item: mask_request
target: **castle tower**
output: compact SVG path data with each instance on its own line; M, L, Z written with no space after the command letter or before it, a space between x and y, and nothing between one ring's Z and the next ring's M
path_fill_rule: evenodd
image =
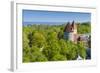
M71 41L76 42L77 40L77 26L74 21L70 24L69 21L65 27L64 32L64 38Z

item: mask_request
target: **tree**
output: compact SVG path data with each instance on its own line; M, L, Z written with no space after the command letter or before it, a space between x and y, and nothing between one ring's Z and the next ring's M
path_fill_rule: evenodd
M58 39L63 39L64 35L63 31L60 31L58 34Z
M53 56L58 53L60 53L61 49L61 48L58 42L57 33L55 32L48 32L48 35L46 44L43 50L44 55L48 58L49 62Z
M40 48L43 47L44 43L45 45L45 37L39 32L35 32L31 34L30 38L31 40L30 39L31 43L30 42L32 48L33 45L34 46L36 46Z
M50 40L54 41L52 40L56 41L58 38L57 37L57 33L55 32L51 32L53 31L47 33L48 37L47 36L47 41L52 41Z
M77 29L79 34L81 34L90 33L91 31L91 26L89 22L85 22L87 23L83 23L79 24Z
M23 34L23 62L30 62L30 57L29 53L30 49L29 44L28 46L29 41L26 34L25 35L25 31Z
M45 55L49 62L51 58L51 47L48 45L46 45L43 50L44 51L42 51L44 55Z
M66 41L67 47L67 51L66 49L67 53L66 56L68 60L75 60L78 56L78 49L77 44L74 43L70 41Z
M31 62L35 62L42 61L40 62L44 61L47 61L47 59L44 54L39 50L41 49L36 46L32 46L32 48L30 50L30 60Z
M31 59L29 51L27 52L23 51L23 62L27 62L25 63L30 62L31 62Z
M45 55L38 51L34 51L36 52L32 52L31 57L31 62L38 62L47 61L47 57L46 59Z
M80 56L84 59L86 59L86 47L84 46L84 42L80 41L78 43L78 49L79 47L78 51Z
M28 42L29 44L29 41L26 34L24 32L23 35L23 49L25 49L29 47Z
M67 60L66 57L67 56L62 55L58 53L59 54L55 54L51 59L51 61L62 61Z
M61 49L60 53L64 55L66 55L68 52L68 50L66 42L64 39L60 39L59 42L59 46L60 44Z
M59 42L52 40L54 41L50 40L46 46L44 47L43 51L44 55L49 59L47 60L51 60L51 59L55 54L60 53L61 49L58 43Z

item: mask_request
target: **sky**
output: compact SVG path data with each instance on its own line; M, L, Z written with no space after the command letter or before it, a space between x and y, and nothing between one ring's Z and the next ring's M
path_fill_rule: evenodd
M86 22L91 21L91 13L84 13L80 12L82 13L78 12L62 12L50 11L46 11L32 10L23 10L22 17L23 21L21 22L72 22L74 20L76 22Z

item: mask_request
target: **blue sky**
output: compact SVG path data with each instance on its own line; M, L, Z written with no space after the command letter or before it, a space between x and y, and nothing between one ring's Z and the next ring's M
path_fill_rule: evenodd
M67 21L72 22L74 20L76 22L84 22L91 21L91 13L86 13L72 12L62 12L50 11L46 11L32 10L23 10L23 15L22 13L23 17L22 15L23 21L24 22L69 22Z

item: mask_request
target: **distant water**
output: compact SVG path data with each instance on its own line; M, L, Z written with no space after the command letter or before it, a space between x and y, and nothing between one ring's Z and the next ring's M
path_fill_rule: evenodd
M43 25L41 24L48 25L59 25L67 23L68 22L23 22L23 25L29 25L38 24L36 25L40 24Z

